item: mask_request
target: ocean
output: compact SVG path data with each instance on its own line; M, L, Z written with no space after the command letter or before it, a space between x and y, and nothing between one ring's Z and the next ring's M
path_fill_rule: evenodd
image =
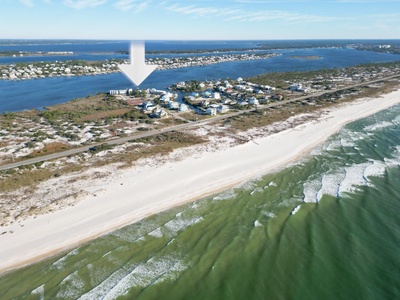
M223 299L400 299L400 214L400 104L366 118L352 122L300 160L275 173L266 175L221 193L158 214L103 236L70 251L0 276L0 299Z

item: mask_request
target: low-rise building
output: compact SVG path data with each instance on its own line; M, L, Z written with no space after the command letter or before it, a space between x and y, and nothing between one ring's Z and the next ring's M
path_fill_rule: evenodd
M189 110L187 105L183 103L181 105L180 103L179 110L179 111L186 112Z
M213 107L208 107L206 111L206 114L212 116L218 115L217 114L217 108Z
M217 112L222 114L227 112L229 111L229 107L226 105L219 105L217 109Z
M174 101L170 101L168 105L169 109L174 110L179 110L180 106L180 104L178 102Z

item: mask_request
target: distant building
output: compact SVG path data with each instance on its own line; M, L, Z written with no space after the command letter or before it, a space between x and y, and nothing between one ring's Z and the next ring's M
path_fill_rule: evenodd
M154 88L153 88L149 90L149 93L154 94L163 95L167 94L167 92L162 90L158 90Z
M188 106L187 105L182 103L181 105L180 103L179 110L180 111L184 112L188 111Z
M292 84L289 88L289 90L293 91L297 91L302 88L302 84Z
M259 100L258 102L257 98L253 97L251 97L247 99L248 104L252 105L256 105L257 107L259 104Z
M162 96L160 99L161 102L168 103L174 98L174 95L173 94L168 92L169 93L166 93L163 95Z
M229 107L225 105L219 105L217 109L218 113L222 113L221 114L225 113L229 111Z
M153 110L156 106L156 104L155 103L150 101L145 101L147 102L143 102L142 106L143 110L148 111L149 111Z
M110 90L109 93L111 95L126 95L128 94L130 90L126 89L122 90Z
M178 88L184 88L186 85L187 84L183 81L176 84L177 89Z
M217 108L213 107L209 107L208 109L207 107L206 114L212 116L218 115L217 114Z
M150 117L157 118L162 118L166 116L167 116L167 112L166 111L162 109L156 109L158 108L154 109L151 115L150 116Z
M175 110L179 110L180 106L180 104L178 102L174 101L170 101L168 105L169 109Z
M275 94L270 97L272 98L270 99L279 101L283 100L284 96L281 94Z

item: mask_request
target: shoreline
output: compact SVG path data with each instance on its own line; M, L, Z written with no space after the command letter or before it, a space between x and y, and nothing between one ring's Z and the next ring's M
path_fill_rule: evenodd
M13 231L13 233L0 235L0 242L4 245L0 250L0 275L12 270L40 260L75 247L102 235L173 207L213 195L236 186L240 183L277 171L298 160L338 131L346 124L370 115L400 103L400 89L377 98L369 99L360 99L350 103L344 103L334 108L326 109L327 113L315 121L310 121L268 136L255 139L246 143L213 152L193 152L183 160L158 165L134 167L120 171L107 181L106 190L86 196L76 205L5 227L1 227L2 231Z

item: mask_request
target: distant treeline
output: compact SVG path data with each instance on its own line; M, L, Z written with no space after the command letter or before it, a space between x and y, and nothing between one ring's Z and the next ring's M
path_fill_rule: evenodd
M0 56L11 56L15 55L26 54L26 52L14 51L0 51Z
M242 52L252 52L261 50L265 50L264 49L256 48L247 49L237 48L225 48L227 49L223 49L201 50L154 50L146 51L147 54L213 54L217 53ZM128 55L130 51L126 50L120 50L115 52L119 54L124 54Z
M300 82L306 80L317 80L316 84L324 84L330 82L331 78L348 74L348 75L359 74L363 72L369 73L382 71L382 69L387 69L395 71L400 69L400 61L393 62L375 63L362 64L345 68L339 68L315 70L287 72L273 72L264 74L249 78L246 78L246 80L254 83L279 87L287 85L287 82Z
M400 46L396 46L390 45L390 47L386 47L379 45L375 46L367 45L357 45L359 46L355 46L354 49L366 51L371 51L380 53L399 54L400 54Z

